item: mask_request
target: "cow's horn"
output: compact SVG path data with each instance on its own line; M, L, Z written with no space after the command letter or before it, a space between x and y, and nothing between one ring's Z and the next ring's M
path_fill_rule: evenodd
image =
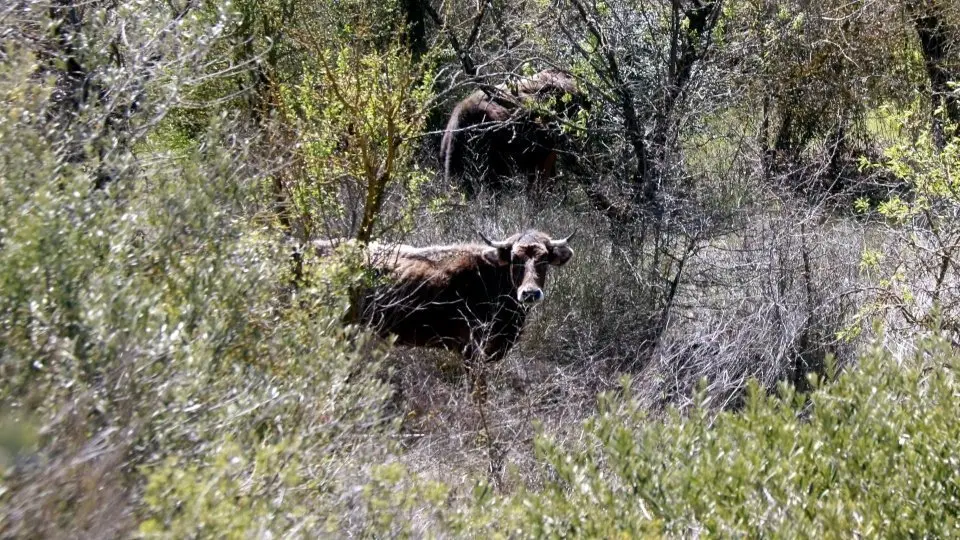
M510 246L509 242L505 241L496 242L492 241L481 232L482 231L476 230L477 234L483 239L485 243L492 247L499 249L504 249Z
M554 247L559 247L566 246L568 241L574 237L578 233L575 231L563 239L551 240L550 245Z

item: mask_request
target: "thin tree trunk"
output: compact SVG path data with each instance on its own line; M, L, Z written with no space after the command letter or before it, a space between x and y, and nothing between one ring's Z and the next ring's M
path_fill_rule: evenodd
M947 83L958 80L958 73L951 73L947 63L951 46L951 32L938 7L914 1L907 4L918 36L921 50L930 83L932 114L932 122L934 141L938 148L943 148L947 142L946 123L956 125L960 124L960 100L956 92L952 92Z

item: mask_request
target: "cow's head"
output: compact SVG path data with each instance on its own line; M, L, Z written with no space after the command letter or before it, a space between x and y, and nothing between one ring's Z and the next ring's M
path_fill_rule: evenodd
M574 233L562 239L555 240L540 231L533 230L517 234L503 241L492 241L479 232L482 239L492 248L485 253L486 259L493 264L504 266L509 265L511 279L518 301L525 305L533 305L543 299L547 271L550 266L563 266L573 255L573 251L568 245L568 241L573 237Z

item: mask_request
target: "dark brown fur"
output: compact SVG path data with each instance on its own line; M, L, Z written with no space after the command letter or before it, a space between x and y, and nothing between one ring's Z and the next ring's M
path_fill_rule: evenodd
M441 157L446 178L457 177L463 180L466 163L473 154L481 173L481 182L497 189L501 187L500 178L518 173L527 175L528 188L555 175L558 153L565 144L565 137L552 116L572 118L581 109L588 108L586 97L580 90L574 78L567 72L549 69L513 84L498 85L495 91L478 90L459 103L452 112L441 143ZM534 113L523 107L536 101L545 102L555 98L551 114ZM470 190L473 185L465 181L465 186ZM564 102L564 95L571 96Z
M521 301L521 295L530 300L542 298L548 267L564 265L574 253L563 241L553 240L542 232L531 230L490 245L464 244L418 248L412 246L371 244L367 249L369 264L380 275L380 284L363 296L360 308L361 320L383 336L396 335L396 344L423 347L440 347L460 352L469 365L484 361L496 361L504 357L520 336L526 318L528 305ZM331 241L324 241L314 244L322 251L329 249Z

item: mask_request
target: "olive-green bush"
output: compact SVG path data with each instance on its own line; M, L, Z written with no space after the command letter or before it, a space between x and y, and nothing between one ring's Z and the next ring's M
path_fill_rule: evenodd
M100 153L111 142L109 130L77 131L74 147L62 128L72 122L109 122L112 101L88 100L79 111L64 111L53 97L62 81L44 75L45 64L29 49L8 43L0 78L0 314L0 536L26 537L143 535L171 537L216 536L300 530L311 536L365 522L357 507L366 464L383 462L391 447L382 409L390 392L378 374L383 347L362 331L341 325L351 283L361 274L348 264L308 264L304 275L312 286L292 287L292 247L264 218L265 182L254 166L257 135L237 114L213 113L200 136L185 134L163 118L166 79L160 75L144 87L145 98L129 122L154 122L141 138ZM101 184L94 175L112 170L113 178ZM110 69L89 63L91 73Z
M753 384L743 410L710 414L706 396L690 414L669 413L664 419L650 418L632 404L629 391L603 398L598 414L586 423L584 438L573 444L541 439L536 448L544 469L543 484L503 498L488 496L474 498L474 507L457 522L458 532L513 537L625 537L706 535L724 537L952 537L960 532L960 468L954 442L960 434L960 358L945 341L930 341L921 351L901 362L880 349L862 358L859 365L828 383L813 381L818 388L806 396L783 386L779 395L769 395Z
M742 410L715 413L705 392L699 395L697 406L683 414L674 409L657 419L639 409L627 383L621 392L604 395L597 411L577 437L560 440L540 436L535 446L541 477L513 493L499 494L483 480L474 479L472 492L460 486L439 487L394 470L386 484L414 495L425 490L446 495L447 507L428 504L436 513L427 521L436 533L472 537L570 537L613 538L710 536L714 537L838 538L861 537L952 537L960 533L960 463L954 443L960 435L960 357L945 339L930 339L913 355L901 361L880 348L861 358L859 364L827 382L811 374L813 391L803 395L784 384L775 396L752 383ZM411 513L394 512L392 531L408 528Z

